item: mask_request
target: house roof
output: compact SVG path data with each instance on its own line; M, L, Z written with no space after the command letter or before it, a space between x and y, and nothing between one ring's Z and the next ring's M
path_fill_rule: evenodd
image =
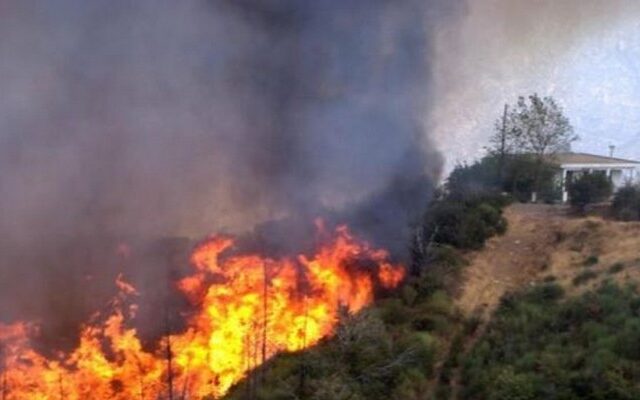
M551 156L552 163L553 162L560 165L574 164L578 164L582 165L587 164L599 164L603 165L614 164L636 164L640 165L640 161L629 160L625 159L604 156L585 153L575 153L571 152L569 153L559 153Z

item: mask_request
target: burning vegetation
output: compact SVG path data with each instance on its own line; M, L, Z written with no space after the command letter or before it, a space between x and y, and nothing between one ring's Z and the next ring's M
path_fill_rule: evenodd
M191 254L192 274L179 280L176 284L181 293L194 305L197 312L184 316L186 328L178 332L168 331L152 351L145 350L136 330L128 325L138 311L134 301L137 289L120 277L115 281L120 293L111 301L109 312L96 314L82 329L78 346L70 352L49 357L41 354L32 346L32 338L37 337L37 325L29 323L0 325L1 357L0 396L2 400L63 399L198 399L206 396L221 397L235 383L279 352L300 351L333 334L341 309L354 313L362 309L372 301L376 289L394 288L405 276L405 268L389 261L388 253L355 238L344 225L328 235L319 223L319 235L323 240L313 255L273 259L254 254L228 254L234 245L234 238L215 235L198 245Z

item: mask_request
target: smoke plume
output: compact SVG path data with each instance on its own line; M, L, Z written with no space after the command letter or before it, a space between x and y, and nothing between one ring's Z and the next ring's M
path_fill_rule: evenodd
M115 271L124 269L144 293L156 293L169 275L173 249L188 246L187 239L222 230L250 235L248 241L285 249L297 246L306 224L319 215L334 223L350 223L357 232L402 256L411 220L427 202L431 183L437 179L441 162L421 124L430 104L432 37L460 14L461 1L381 0L315 1L274 0L182 1L59 1L25 0L0 3L0 79L3 88L0 119L0 319L56 316L50 332L64 332L106 299Z

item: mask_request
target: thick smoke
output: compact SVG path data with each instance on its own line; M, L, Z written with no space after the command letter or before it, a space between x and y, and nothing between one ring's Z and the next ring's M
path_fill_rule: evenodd
M421 125L421 116L427 111L430 85L431 39L435 31L458 15L460 4L456 1L400 0L296 1L292 0L138 1L27 0L2 2L0 10L0 77L3 89L0 116L0 320L54 316L49 335L67 332L108 297L114 274L122 269L157 306L171 269L190 242L170 237L196 238L215 231L254 232L249 242L290 250L313 217L323 216L333 223L348 222L362 235L403 255L410 220L427 201L431 183L438 175L440 161Z

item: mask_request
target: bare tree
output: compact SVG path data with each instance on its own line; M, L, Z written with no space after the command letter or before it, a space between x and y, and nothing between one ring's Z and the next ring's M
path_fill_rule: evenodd
M1 363L0 365L0 369L2 373L0 385L1 400L6 400L7 396L8 389L7 374L7 368L6 361L3 349L2 343L0 343L0 359Z
M64 400L66 399L65 390L64 392L63 377L61 373L58 376L59 394L59 396L60 400Z
M512 125L508 123L509 118L508 111L508 104L505 104L502 117L495 122L495 131L493 135L490 139L491 146L488 148L490 154L496 157L498 162L497 173L498 182L502 184L507 156L516 151L516 140L513 129L511 129Z
M166 345L165 349L166 351L167 373L168 397L169 400L173 400L174 396L174 389L173 360L173 353L171 339L171 324L169 310L168 305L165 309L165 331Z
M302 291L304 303L304 314L302 338L302 344L301 348L303 351L300 358L299 371L299 376L297 392L297 397L301 399L307 398L307 355L305 350L307 346L307 338L308 320L309 316L308 311L308 297L306 285L298 289Z
M267 355L268 322L269 320L268 316L269 310L269 287L271 278L269 264L266 260L263 264L263 308L262 312L263 316L262 325L261 350L261 368L260 366L261 383L264 384L266 379L267 365L266 361Z

